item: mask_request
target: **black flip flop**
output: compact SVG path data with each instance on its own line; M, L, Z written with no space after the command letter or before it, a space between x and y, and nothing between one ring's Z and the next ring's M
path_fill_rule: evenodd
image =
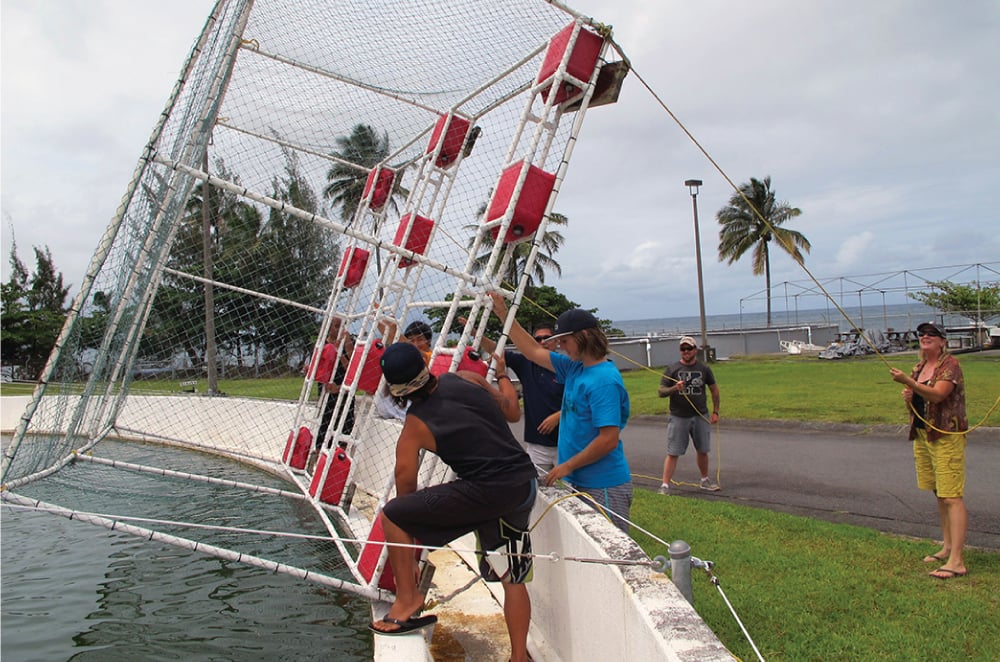
M374 622L367 627L376 634L381 635L392 636L403 635L436 623L437 619L436 615L429 615L421 617L414 617L404 620L397 619L386 616L381 619L382 622L397 625L397 629L387 631L376 628Z
M943 567L941 567L936 570L929 573L930 577L941 580L946 580L958 577L963 577L967 575L969 571L964 571L960 572ZM933 573L949 573L943 577Z

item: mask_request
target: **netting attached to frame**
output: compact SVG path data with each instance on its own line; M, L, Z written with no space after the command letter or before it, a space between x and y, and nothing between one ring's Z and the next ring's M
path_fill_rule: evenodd
M393 448L400 422L375 404L378 351L412 321L437 319L438 330L467 317L462 334L436 334L433 360L452 370L464 354L454 347L477 347L485 327L489 289L523 290L523 274L530 273L585 114L608 54L606 29L552 1L516 0L508 2L219 0L193 49L109 226L3 463L4 500L130 529L166 542L281 566L372 597L381 595L382 549L335 540L370 537L374 513L392 493ZM317 396L315 361L334 318L351 334L354 354L345 386L331 403L332 421L316 444L326 395ZM288 499L290 523L326 533L328 541L286 545L247 516L240 505L264 499ZM225 455L279 476L278 485L253 469L244 480L206 476L229 473L193 450ZM170 501L177 481L204 483L206 509ZM421 480L441 481L446 472L428 462ZM350 401L356 423L347 423Z

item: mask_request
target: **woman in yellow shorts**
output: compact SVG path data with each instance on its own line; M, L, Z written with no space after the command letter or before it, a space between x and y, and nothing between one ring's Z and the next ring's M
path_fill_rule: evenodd
M967 575L963 555L967 525L967 510L964 502L966 433L968 426L966 411L964 378L958 361L946 351L946 334L940 326L930 321L917 326L920 346L920 360L909 375L895 368L891 369L892 380L905 385L902 395L910 412L911 423L908 437L913 443L918 488L935 492L943 535L943 545L939 551L924 557L924 563L942 563L940 567L930 573L931 577L944 580Z

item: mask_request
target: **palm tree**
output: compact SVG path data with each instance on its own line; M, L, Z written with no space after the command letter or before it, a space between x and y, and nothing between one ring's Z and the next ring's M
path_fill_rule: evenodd
M811 247L807 238L799 232L782 228L783 223L802 214L800 209L789 206L787 202L778 202L771 187L771 178L767 175L762 181L752 178L730 197L728 204L717 213L716 217L721 226L718 253L720 261L727 260L731 265L752 248L752 270L755 275L765 274L767 298L767 326L771 326L771 283L769 245L773 238L800 266L805 261L801 249L808 253Z
M561 265L553 258L565 241L565 237L557 230L547 229L553 226L568 226L568 218L564 215L554 212L550 214L547 228L541 239L540 246L527 283L528 288L534 287L536 279L539 284L544 284L546 272L551 271L561 277ZM502 280L512 286L517 284L520 276L525 270L527 259L532 248L533 242L525 241L516 245L513 258L508 265L507 271L501 275ZM474 269L481 272L487 264L493 244L489 244L486 251L474 260ZM467 225L466 228L474 233L478 230L478 225ZM484 204L480 209L478 215L482 217L486 209ZM468 243L471 248L476 236L472 236Z
M323 192L324 198L332 200L334 205L339 205L341 220L350 221L353 217L362 198L369 170L384 161L390 154L390 145L387 131L380 136L372 126L365 124L358 124L353 127L350 136L341 136L335 139L338 149L332 156L348 163L337 162L328 170L327 177L329 183ZM395 197L405 197L407 191L399 186L398 176L388 203L396 208Z

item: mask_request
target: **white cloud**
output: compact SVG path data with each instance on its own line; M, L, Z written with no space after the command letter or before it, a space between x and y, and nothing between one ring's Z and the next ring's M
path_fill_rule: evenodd
M806 266L819 278L995 260L1000 251L995 193L1000 176L1000 128L995 66L1000 60L1000 2L981 0L947 4L926 0L862 0L650 2L646 0L571 0L572 6L609 24L635 67L617 104L589 112L556 208L571 219L559 256L564 278L552 283L574 300L617 320L695 314L697 309L691 202L683 180L696 177L705 181L698 198L708 314L737 312L743 300L764 288L763 278L751 274L748 257L732 265L718 263L715 213L732 194L728 183L639 81L641 75L734 183L770 174L778 196L804 211L791 225L813 242ZM48 245L69 282L79 283L92 249L110 217L184 59L214 2L208 0L130 3L111 0L4 0L2 30L2 196L4 258L10 249L8 222L13 222L23 258L32 245ZM783 254L771 259L774 282L804 280L807 275Z
M868 255L868 249L872 245L874 238L874 234L870 231L864 231L862 233L849 237L843 241L836 255L836 263L840 266L842 273L845 270L857 270L864 260Z

